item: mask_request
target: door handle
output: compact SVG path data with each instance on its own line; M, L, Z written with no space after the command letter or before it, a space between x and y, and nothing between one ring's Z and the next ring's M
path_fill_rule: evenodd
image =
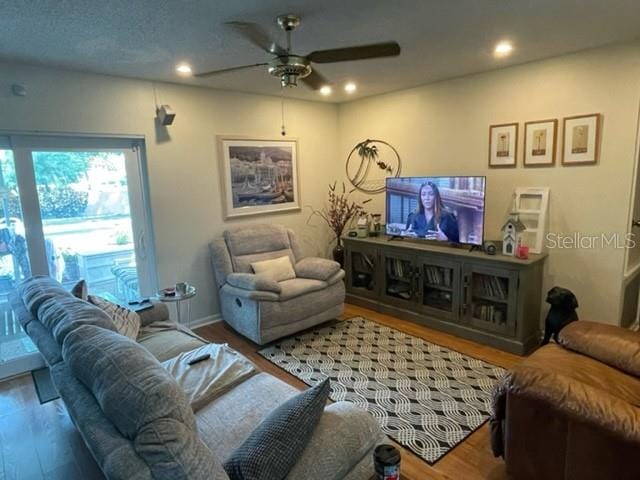
M139 249L140 259L142 260L146 260L147 255L146 248L146 243L145 238L144 231L141 231L139 235Z
M634 220L636 219L632 220L632 227L640 227L640 220Z

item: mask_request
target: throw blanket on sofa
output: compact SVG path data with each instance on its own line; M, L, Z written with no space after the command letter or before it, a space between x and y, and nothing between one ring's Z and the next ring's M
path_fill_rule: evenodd
M224 344L209 344L184 353L162 363L163 367L175 378L182 389L186 392L194 412L205 406L214 399L257 372L255 365L247 359ZM192 365L188 365L189 361L205 354L210 354L210 358Z

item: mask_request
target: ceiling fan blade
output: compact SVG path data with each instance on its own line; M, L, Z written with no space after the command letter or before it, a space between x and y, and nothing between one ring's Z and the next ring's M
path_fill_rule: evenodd
M398 42L387 42L381 43L352 47L315 51L310 53L306 58L315 63L330 63L357 60L395 56L399 55L401 50Z
M286 54L286 50L277 44L263 28L259 25L254 23L246 22L231 21L224 24L236 31L240 35L264 51L271 54L282 55Z
M319 90L322 86L329 85L329 83L317 70L313 69L311 73L307 77L299 79L309 87L314 90Z
M258 64L253 64L241 66L222 69L206 72L194 74L194 77L198 78L202 78L224 73L240 70L256 67L269 65L266 63L256 63Z

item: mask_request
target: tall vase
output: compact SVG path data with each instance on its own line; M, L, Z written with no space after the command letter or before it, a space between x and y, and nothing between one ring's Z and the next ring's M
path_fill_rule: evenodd
M344 267L344 248L341 243L341 239L338 235L336 246L334 247L332 252L334 260L339 263L341 267Z

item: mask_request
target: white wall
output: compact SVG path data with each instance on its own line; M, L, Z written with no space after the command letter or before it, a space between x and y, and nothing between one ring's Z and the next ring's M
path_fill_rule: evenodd
M367 138L378 138L388 141L398 150L403 162L402 175L487 175L487 201L485 239L501 238L499 230L511 207L512 194L516 186L549 186L551 190L549 231L560 233L580 232L584 234L625 233L632 182L640 93L640 43L621 46L614 46L447 81L343 104L339 108L341 143L341 158L345 159L354 144ZM610 323L618 323L624 251L606 247L593 250L551 250L547 261L544 290L558 284L573 289L579 298L581 318ZM562 117L597 112L603 114L601 159L597 166L565 167L560 166L560 131L557 162L554 168L523 168L522 161L524 121L558 118L561 130ZM520 122L518 167L514 169L488 169L487 162L489 124ZM384 211L384 196L379 194L369 211Z
M403 159L403 175L484 175L488 176L486 238L499 238L499 228L510 209L512 190L517 186L551 186L550 225L551 232L594 234L626 231L632 181L640 89L640 43L598 49L501 70L451 80L335 106L318 102L287 101L288 135L299 138L299 161L302 202L319 207L325 198L327 184L344 176L344 160L354 144L366 138L382 138L396 147ZM194 319L218 312L207 248L209 240L228 226L246 222L278 222L293 227L302 237L306 254L328 254L328 229L307 225L308 211L223 222L215 136L221 134L280 138L280 98L165 84L158 85L160 101L171 105L178 113L175 124L167 129L171 139L156 137L153 90L150 82L12 64L0 64L0 129L56 132L142 135L146 138L160 285L169 285L184 279L197 285L200 293L194 303ZM523 145L523 122L558 117L595 112L603 113L601 162L596 166L563 168L558 159L555 168L524 169L519 157L517 169L496 170L487 168L488 125L516 121L521 122L520 153ZM618 323L624 252L607 247L593 250L552 250L547 263L544 290L558 283L575 291L581 304L580 317L610 323ZM25 99L10 95L10 84L23 83L29 91ZM383 196L378 194L367 210L384 212Z
M199 293L193 303L192 318L199 319L219 312L208 252L208 242L227 227L247 222L277 222L294 228L301 237L305 253L327 255L328 231L317 222L312 222L316 227L307 225L308 211L256 217L223 222L215 135L242 135L266 138L280 138L280 98L169 84L158 84L159 100L172 106L177 113L175 123L166 130L171 138L157 136L154 120L155 115L153 87L150 82L5 63L0 64L0 129L76 133L144 135L146 141L152 211L154 225L160 287L182 280L189 281L198 287ZM328 184L333 180L339 167L337 143L337 109L335 105L295 100L286 102L285 109L288 137L298 138L301 203L319 207L323 202ZM26 85L27 97L11 96L10 86L15 83Z

